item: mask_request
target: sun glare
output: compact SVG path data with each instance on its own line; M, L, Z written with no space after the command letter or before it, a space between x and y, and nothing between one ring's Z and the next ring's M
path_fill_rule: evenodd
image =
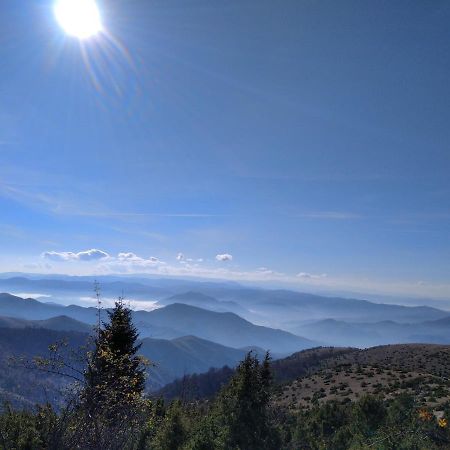
M102 26L100 12L96 3L95 0L57 0L54 6L55 17L60 25L67 34L80 39L86 39L95 35L102 30Z

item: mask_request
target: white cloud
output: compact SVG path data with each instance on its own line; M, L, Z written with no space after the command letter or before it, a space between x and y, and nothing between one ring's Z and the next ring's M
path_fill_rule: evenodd
M135 261L142 260L142 258L138 257L135 253L129 252L122 252L118 254L117 258L121 261Z
M45 259L49 259L53 261L65 261L76 260L77 258L75 253L71 252L65 252L45 251L47 252L43 252L41 256Z
M69 261L94 261L110 257L109 254L101 250L95 249L88 249L90 250L82 251L77 253L71 252L63 252L47 251L42 253L41 258L48 259L54 261L60 262Z
M245 271L233 270L225 265L220 267L209 267L200 263L204 261L201 258L195 259L188 258L183 254L184 259L178 264L172 265L162 261L154 257L146 259L139 256L131 252L118 253L117 257L112 256L100 264L97 268L97 273L101 274L118 273L125 273L129 274L138 273L147 273L162 276L189 276L210 278L259 281L282 280L286 279L286 275L266 268L262 268L251 271ZM228 254L220 254L218 260L221 261L232 261L232 255Z
M80 252L76 254L79 260L84 261L98 260L101 259L109 257L109 254L101 250L95 249L91 249L89 250Z
M218 261L231 261L233 260L233 256L231 254L225 253L223 254L217 254L215 258Z
M180 252L181 253L178 253L176 257L177 261L181 263L182 264L196 263L200 263L203 262L203 258L199 258L195 259L196 258L190 258L186 257L186 255Z
M139 256L134 253L130 252L122 252L118 254L116 259L119 261L125 262L140 263L144 263L155 264L160 262L160 260L156 257L152 256L147 259Z
M296 278L307 279L317 279L326 278L327 276L327 274L314 274L303 272L301 272L296 275L298 277Z
M166 263L162 261L157 257L151 256L147 258L141 257L132 252L121 252L115 257L111 256L101 268L103 270L107 272L112 270L124 273L131 273L134 271L142 272L141 271L157 270L160 266L164 266Z
M118 253L117 258L121 261L131 261L137 258L138 256L134 253L128 252Z

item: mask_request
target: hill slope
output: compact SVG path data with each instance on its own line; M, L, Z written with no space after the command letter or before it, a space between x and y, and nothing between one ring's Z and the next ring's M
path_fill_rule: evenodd
M33 320L19 319L17 318L0 316L0 328L7 328L20 329L29 328L43 328L51 330L64 331L74 331L82 333L89 333L93 328L89 325L84 323L63 315L43 320Z
M427 344L402 344L381 346L366 349L322 347L309 349L295 353L288 357L272 361L272 369L275 381L279 384L288 384L299 378L306 377L311 377L320 372L330 370L344 370L349 367L370 366L388 371L405 371L417 374L427 374L445 379L450 378L450 346ZM160 392L166 399L178 398L183 391L185 396L187 391L191 399L203 398L214 395L224 383L228 382L234 372L228 367L206 373L192 375L168 384Z
M287 384L280 389L275 401L279 404L292 409L308 408L318 403L322 403L329 400L337 400L344 403L358 399L361 395L369 393L389 398L405 393L413 395L417 404L437 410L441 409L443 404L450 400L450 346L418 344L373 347L365 350L349 352L345 354L325 360L317 367L308 374L303 373L295 380Z
M150 325L156 325L160 327L173 327L175 333L179 335L193 335L228 346L237 348L248 346L258 346L279 353L288 353L317 345L312 341L292 334L288 332L255 325L233 313L218 313L183 304L173 304L160 309L145 313L136 312L135 316L138 322L143 321Z
M193 336L186 336L170 340L164 340L147 338L142 340L142 345L140 353L151 361L152 365L149 369L149 375L148 384L149 388L153 390L158 389L170 382L187 374L191 374L197 372L205 372L214 367L221 367L226 364L233 368L244 357L246 352L242 350L227 347Z

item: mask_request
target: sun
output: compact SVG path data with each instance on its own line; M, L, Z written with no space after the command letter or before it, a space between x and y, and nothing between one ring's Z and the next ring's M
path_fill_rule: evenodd
M95 0L57 0L54 5L54 14L59 24L66 33L81 40L89 38L101 32L103 28L101 20L100 12Z

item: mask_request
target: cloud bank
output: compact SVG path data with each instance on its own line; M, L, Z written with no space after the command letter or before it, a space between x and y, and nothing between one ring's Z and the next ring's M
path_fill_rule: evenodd
M377 294L393 294L421 296L430 296L447 299L450 288L450 284L435 284L415 280L411 281L403 280L396 282L349 276L340 277L330 276L325 273L313 273L304 271L290 274L276 271L269 267L261 266L254 269L244 269L238 265L220 264L211 264L214 260L220 262L233 261L233 255L226 253L218 254L207 260L189 258L180 252L175 258L177 263L171 264L163 261L156 256L143 257L131 252L120 252L114 256L102 250L92 249L79 252L63 252L47 251L40 254L43 259L55 261L53 266L43 262L27 264L27 268L36 271L43 271L49 273L50 269L57 272L78 275L140 274L139 273L159 276L209 278L207 279L271 283L276 286L283 285L302 289L306 286L328 290L336 290L343 291L347 290Z

